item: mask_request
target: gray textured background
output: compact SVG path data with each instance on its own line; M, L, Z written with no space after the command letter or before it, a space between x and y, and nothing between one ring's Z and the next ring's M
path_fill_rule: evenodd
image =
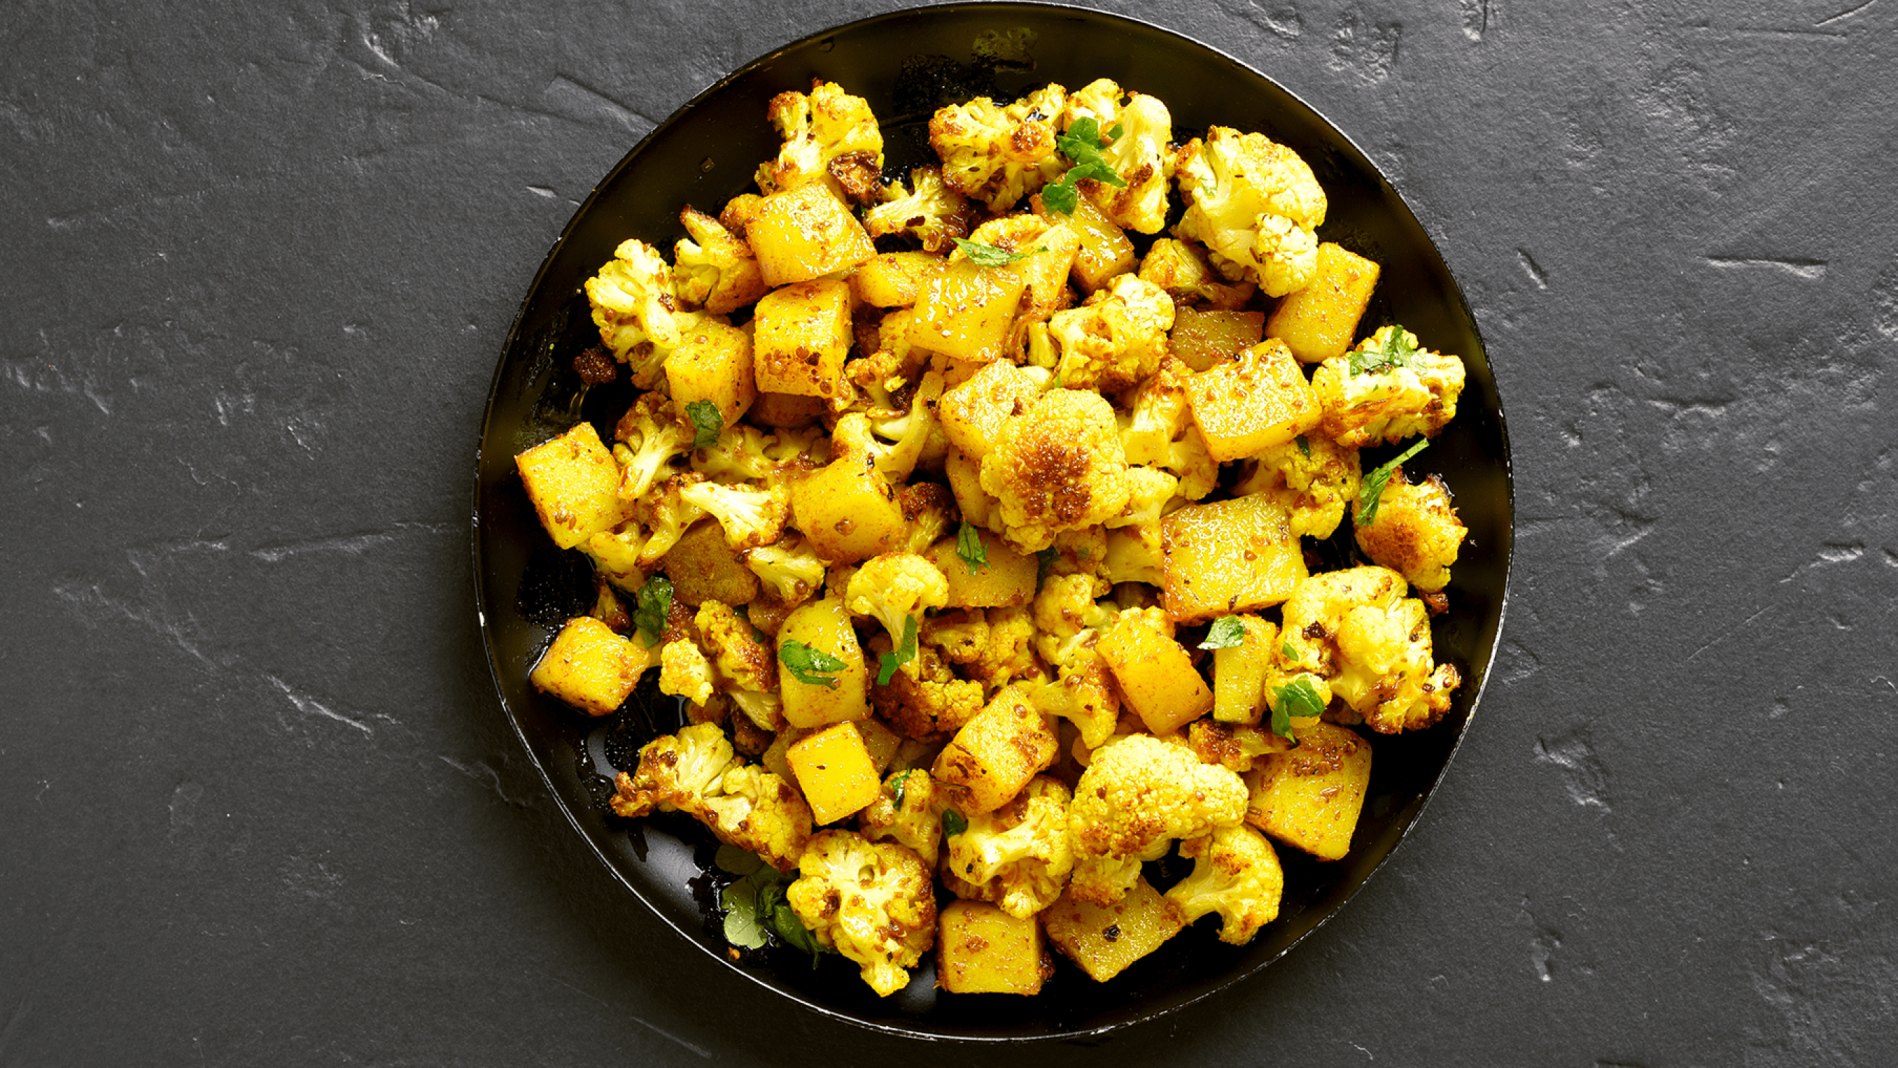
M724 973L618 892L558 817L505 731L477 651L466 546L472 452L484 393L508 322L548 244L592 183L655 121L746 58L887 3L639 5L337 0L181 5L13 0L0 8L0 606L0 1063L739 1064L821 1049L852 1063L897 1063L916 1047L826 1025ZM1552 0L1187 0L1149 18L1231 50L1314 102L1384 164L1439 241L1476 307L1513 423L1520 515L1517 581L1496 681L1445 785L1397 857L1333 924L1254 982L1112 1043L1116 1057L1302 1064L1875 1065L1898 1059L1898 844L1898 643L1898 488L1890 365L1898 351L1897 0L1557 3ZM1099 1052L1056 1045L1004 1060L1078 1064Z

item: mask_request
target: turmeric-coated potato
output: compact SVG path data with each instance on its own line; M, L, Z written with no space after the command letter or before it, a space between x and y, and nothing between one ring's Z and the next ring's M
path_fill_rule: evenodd
M1214 460L1225 462L1254 455L1268 448L1289 442L1318 424L1324 414L1317 394L1284 344L1270 339L1243 350L1234 358L1187 377L1184 384L1192 416Z
M1038 773L1051 765L1058 751L1058 736L1043 716L1014 686L1006 686L960 729L938 757L930 774L939 783L948 787L968 812L989 812L1010 801Z
M764 282L773 287L806 281L840 272L869 260L876 252L872 240L852 212L821 182L768 195L752 205L744 226L745 237L757 259Z
M1235 612L1254 611L1284 602L1307 573L1299 539L1291 533L1288 512L1269 493L1259 493L1217 502L1186 505L1162 519L1162 571L1167 612L1176 621L1197 621Z
M814 822L819 825L832 823L854 814L877 799L881 789L877 768L855 723L846 721L807 735L788 747L785 759L812 812Z
M1133 271L1137 264L1135 248L1123 229L1114 223L1085 197L1081 197L1072 216L1062 216L1046 209L1037 195L1033 201L1037 213L1055 219L1065 219L1079 236L1079 248L1074 260L1072 274L1075 282L1085 291L1090 293L1102 287L1114 277Z
M715 520L705 519L694 524L662 558L659 566L673 582L674 598L688 605L696 606L708 600L730 605L748 604L758 596L761 587L757 576L746 564L741 552L730 547L719 524Z
M1307 285L1285 296L1273 313L1267 326L1269 335L1284 342L1295 357L1303 363L1316 363L1342 354L1350 347L1381 272L1378 264L1327 241L1317 247L1317 272Z
M848 614L836 596L803 605L791 613L780 626L776 644L782 711L786 721L795 728L813 728L865 718L869 715L868 692L870 674ZM807 650L842 662L842 668L826 671L813 669Z
M562 435L516 455L517 469L544 528L559 548L572 548L621 522L623 505L617 494L622 471L592 425L583 421Z
M664 368L675 411L685 417L692 402L709 401L718 408L723 426L729 426L740 420L757 396L751 336L745 331L708 317L683 334L681 344L666 355Z
M529 675L534 686L594 716L608 715L617 710L635 688L642 673L657 660L646 648L617 634L599 620L588 617L575 617L567 622Z
M886 308L907 307L915 303L927 282L944 264L943 257L928 252L898 251L879 254L858 267L849 280L853 294L860 303L873 307Z
M933 544L925 555L945 576L948 586L946 608L1014 607L1027 604L1034 596L1039 568L1037 557L1017 551L1002 537L985 530L976 530L975 536L982 548L985 563L973 564L959 553L957 536L946 537Z
M855 562L888 552L904 544L907 528L900 502L886 479L871 466L855 459L839 459L797 481L791 491L793 522L819 556L831 562Z
M972 459L979 460L991 450L1004 422L1012 416L1024 411L1040 392L1034 380L1018 366L1008 360L998 360L983 366L967 380L946 390L939 402L937 412L943 432L951 444Z
M946 993L997 993L1029 995L1038 994L1044 981L1053 975L1053 964L1036 917L1017 918L988 903L962 900L950 904L939 912L937 983Z
M1264 691L1265 678L1278 652L1278 625L1253 615L1235 615L1244 630L1239 644L1214 650L1214 720L1228 723L1257 724L1267 706Z
M1163 630L1150 612L1124 613L1097 640L1096 650L1113 673L1126 702L1155 735L1169 733L1213 710L1214 696L1197 671L1187 650Z
M830 398L839 392L843 366L852 342L851 298L848 285L830 278L775 289L756 302L753 347L756 388L770 392Z
M1250 796L1246 820L1269 835L1327 861L1346 856L1362 807L1371 772L1372 750L1370 745L1347 728L1321 721L1297 730L1297 747L1265 757L1246 778Z
M1203 311L1187 305L1176 306L1174 325L1169 335L1169 352L1197 371L1206 371L1221 362L1236 358L1242 351L1260 342L1264 335L1264 314L1259 312L1213 310Z
M915 347L964 361L984 363L1001 358L1025 289L1024 279L1017 273L1004 268L984 267L966 259L946 265L926 282L915 304L906 340Z
M1053 945L1097 982L1106 982L1161 946L1186 926L1179 906L1163 896L1142 878L1117 904L1104 907L1076 900L1065 893L1042 915L1047 934Z

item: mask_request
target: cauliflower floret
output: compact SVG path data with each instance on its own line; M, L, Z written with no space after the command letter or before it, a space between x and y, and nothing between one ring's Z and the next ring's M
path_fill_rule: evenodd
M603 341L616 360L633 366L635 384L651 389L663 364L663 353L678 344L691 316L678 310L672 271L656 249L636 239L627 239L616 248L614 258L584 283L593 317Z
M714 218L688 207L682 211L680 219L689 236L675 243L674 281L677 295L684 304L716 314L728 314L753 303L770 289L763 281L755 256L746 242L731 233Z
M1147 234L1158 233L1165 224L1169 180L1174 176L1175 158L1169 147L1172 137L1170 113L1162 101L1142 93L1126 94L1117 83L1102 77L1069 97L1063 112L1063 129L1083 118L1094 118L1106 145L1101 155L1126 185L1120 189L1088 178L1080 186L1100 210L1119 226ZM1109 137L1117 126L1120 134Z
M884 202L867 210L863 220L866 229L873 237L907 232L919 239L926 251L944 252L954 247L954 239L968 236L973 212L963 196L945 185L938 167L912 169L908 187L900 181L890 183L882 192Z
M717 681L743 713L763 730L775 731L783 727L776 664L774 654L753 636L750 625L729 606L709 599L700 605L693 622L712 657L713 672Z
M641 551L646 541L645 533L637 523L628 523L612 531L595 534L579 546L592 562L597 574L621 589L636 592L646 581L646 569L640 563Z
M1107 531L1101 527L1088 527L1057 533L1052 548L1052 555L1043 555L1038 564L1043 577L1076 574L1085 575L1094 580L1094 593L1097 597L1106 595L1111 584L1105 577L1107 541Z
M705 706L714 689L711 665L697 645L689 639L682 638L667 643L661 648L659 686L662 693L683 697L701 707Z
M1324 409L1323 430L1341 445L1354 448L1379 443L1393 444L1413 436L1433 436L1455 417L1459 395L1465 383L1465 369L1459 357L1420 348L1417 337L1399 326L1386 325L1345 354L1324 360L1313 373L1312 384Z
M1339 445L1321 434L1313 433L1261 452L1255 459L1252 472L1233 489L1235 496L1265 493L1287 510L1291 534L1322 539L1332 536L1343 517L1347 503L1356 500L1362 482L1358 450Z
M1074 861L1068 833L1069 790L1048 776L1035 776L1015 798L992 812L968 815L966 830L949 838L942 868L945 885L960 898L991 902L1015 918L1026 919L1051 905L1063 890Z
M1035 625L1026 607L944 612L922 621L921 641L937 646L945 660L962 668L991 692L1014 680L1031 674L1036 667L1032 644L1035 634Z
M1170 238L1160 238L1155 241L1139 265L1138 276L1166 291L1176 304L1196 301L1213 310L1238 310L1244 308L1254 295L1256 287L1249 282L1223 283L1205 260L1204 255L1195 245Z
M1144 524L1117 528L1109 532L1106 541L1106 578L1113 583L1134 582L1163 587L1163 546L1160 522Z
M668 469L674 459L689 452L692 447L692 436L680 427L665 397L656 393L647 393L640 396L616 424L613 453L622 470L622 478L618 493L622 500L632 501L643 497Z
M1057 388L1037 396L1024 412L1006 419L992 451L980 461L980 485L994 499L1003 534L1024 552L1049 548L1058 532L1098 525L1120 513L1130 496L1126 463L1111 405L1096 392Z
M1138 861L1163 855L1171 839L1199 837L1217 829L1238 825L1244 818L1248 797L1244 782L1230 769L1201 763L1188 747L1139 733L1111 740L1094 751L1076 787L1068 825L1077 863L1068 892L1077 899L1105 906L1120 901L1139 876Z
M755 853L780 871L788 872L797 865L811 838L813 814L799 791L780 776L760 766L738 764L725 772L718 784L718 790L704 798L705 813L701 818L721 841Z
M737 423L724 428L715 444L709 447L693 449L689 465L707 479L731 482L771 479L785 464L772 455L779 443L779 437L746 423Z
M1199 500L1211 492L1217 485L1219 466L1197 429L1189 427L1179 439L1169 444L1167 459L1158 465L1181 480L1176 494L1184 500Z
M1441 477L1433 474L1420 483L1409 483L1398 466L1382 491L1371 523L1364 523L1361 502L1353 506L1356 544L1373 562L1400 572L1415 588L1428 592L1441 591L1450 579L1450 568L1468 531L1454 510L1451 496Z
M927 769L918 767L898 771L887 778L877 799L858 814L860 833L872 841L894 841L912 849L932 871L938 862L942 836L941 817L945 803Z
M1051 84L1004 108L985 96L936 111L929 124L929 142L942 162L942 179L950 189L983 202L994 212L1006 212L1020 199L1061 176L1067 163L1055 148L1055 122L1063 108L1067 94L1062 86Z
M715 787L737 757L729 740L720 728L710 723L689 725L670 735L661 735L641 748L635 773L620 772L616 778L616 792L610 807L619 816L636 819L657 811L684 811L696 815L704 810L704 795Z
M784 539L773 545L752 548L744 554L746 566L770 588L776 599L785 604L796 604L808 599L823 585L827 566L809 547L801 535Z
M781 482L767 488L727 485L706 480L682 487L681 496L684 501L715 518L723 529L727 543L731 548L743 550L774 544L782 535L790 513L789 492Z
M957 731L983 707L986 697L982 682L960 679L953 672L938 649L919 642L918 655L891 676L890 683L871 687L870 697L877 714L904 736L913 739L938 738Z
M1287 750L1291 743L1262 726L1222 722L1202 718L1191 723L1187 731L1188 745L1203 763L1220 765L1239 773L1250 771L1259 757Z
M1056 666L1070 662L1081 647L1091 643L1096 631L1113 621L1116 609L1095 603L1095 588L1093 578L1087 574L1071 573L1058 575L1050 574L1043 581L1032 603L1032 617L1038 632L1035 638L1036 649L1044 661Z
M843 196L864 203L875 198L883 162L883 136L867 100L848 93L835 83L817 81L809 94L792 91L778 94L768 104L768 117L785 141L776 160L761 165L755 178L762 192L767 194L824 181Z
M1155 372L1138 386L1129 413L1118 417L1123 450L1130 465L1164 465L1171 457L1171 445L1188 426L1188 402L1184 387L1185 380L1191 369L1176 357L1166 356L1160 362Z
M1263 925L1277 918L1283 887L1283 873L1271 844L1258 832L1244 825L1217 830L1208 836L1183 843L1181 855L1196 859L1193 871L1164 895L1182 908L1188 923L1214 911L1221 916L1220 940L1237 946L1248 943Z
M1203 141L1197 138L1185 145L1178 154L1177 177L1187 208L1178 228L1179 236L1199 241L1210 250L1214 265L1229 279L1254 281L1267 296L1278 297L1305 286L1318 269L1316 228L1325 222L1327 200L1309 166L1296 153L1262 135L1214 125Z
M944 607L948 593L947 581L941 570L922 556L906 552L882 554L864 562L847 583L844 604L851 614L876 618L896 646L902 646L906 625L919 625L926 609Z
M1312 575L1301 581L1283 607L1284 654L1297 664L1328 682L1331 695L1340 698L1373 729L1385 733L1431 726L1449 710L1452 693L1461 680L1453 664L1433 664L1432 637L1423 601L1407 597L1404 577L1382 566L1363 566Z
M1095 576L1079 573L1047 576L1031 607L1038 632L1034 642L1040 655L1057 673L1057 678L1035 680L1022 687L1025 696L1042 712L1070 720L1079 732L1085 747L1100 746L1114 730L1120 707L1118 692L1109 668L1094 649L1098 631L1112 622L1117 614L1112 604L1097 604L1093 598L1097 591Z
M911 553L922 553L948 534L956 518L953 496L947 487L935 482L915 482L898 489L897 496L908 530L904 548Z
M1128 469L1130 492L1129 501L1120 514L1106 521L1104 525L1113 528L1159 522L1168 504L1178 496L1180 481L1177 477L1163 470L1142 466L1133 466Z
M912 394L908 410L902 414L874 413L866 417L868 430L875 435L865 446L881 473L894 484L909 478L919 464L934 451L938 458L948 442L940 428L936 410L944 389L944 377L932 370L921 378ZM851 436L840 446L833 431L833 451L839 455L846 454L857 445Z
M1049 319L1049 334L1060 352L1055 380L1068 388L1112 392L1131 388L1155 373L1167 351L1167 335L1174 323L1174 303L1162 289L1131 274L1116 277L1108 288L1095 292L1079 307L1056 312Z
M936 911L930 870L912 849L890 842L873 842L850 831L828 830L811 838L799 864L799 878L786 890L786 897L799 919L822 946L832 948L860 966L863 978L879 996L887 996L908 985L908 972L935 943Z
M660 559L675 546L688 528L705 514L702 508L684 499L684 489L700 481L694 472L681 472L654 486L650 492L632 503L633 517L647 528L648 536L637 557L638 565L646 570L655 567Z

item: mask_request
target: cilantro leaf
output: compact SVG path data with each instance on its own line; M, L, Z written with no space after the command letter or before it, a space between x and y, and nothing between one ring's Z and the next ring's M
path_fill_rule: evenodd
M685 407L686 413L695 430L693 448L710 448L716 444L724 427L722 415L717 405L709 400L697 400L688 403Z
M941 815L941 823L945 837L953 837L964 833L968 826L967 820L960 812L953 808L945 808Z
M1312 454L1309 438L1302 434L1297 436L1296 443L1302 455L1306 459L1310 459Z
M645 583L636 594L636 608L632 615L633 622L644 643L649 647L656 646L664 633L673 597L673 585L667 577L662 574L654 576Z
M1097 120L1090 116L1075 121L1066 132L1056 136L1056 148L1074 164L1059 180L1044 187L1042 193L1043 203L1049 210L1071 216L1078 207L1078 182L1083 179L1092 179L1117 188L1124 188L1126 183L1106 160L1102 153L1103 146ZM1110 138L1118 137L1122 129L1118 124L1107 133Z
M725 888L721 895L721 904L724 909L723 934L732 946L750 949L761 949L766 943L766 934L759 924L757 883L748 877L734 882Z
M989 566L986 555L986 548L980 537L978 529L971 523L964 521L960 526L957 536L956 553L964 562L970 575Z
M1271 728L1274 733L1289 740L1295 740L1290 722L1292 718L1309 718L1322 715L1325 705L1306 675L1300 675L1289 683L1276 689L1271 702L1272 708Z
M984 267L999 267L1024 259L1029 253L1015 252L995 246L954 237L955 244L971 262Z
M900 811L904 802L906 782L915 769L911 768L904 771L893 777L890 781L894 807Z
M783 642L779 648L779 660L797 681L804 684L834 688L838 685L834 674L848 666L841 659L798 640L792 639Z
M1221 649L1239 646L1245 638L1246 629L1242 620L1236 616L1225 616L1214 621L1205 638L1198 647L1202 649Z
M1399 455L1365 475L1360 491L1357 516L1354 521L1359 525L1368 525L1374 522L1383 492L1397 468L1423 450L1428 444L1428 439L1419 441Z
M1286 660L1295 664L1299 661L1300 657L1298 652L1289 640L1282 642L1280 652L1281 656Z
M1366 350L1352 351L1348 361L1348 370L1352 376L1408 366L1409 358L1419 350L1411 341L1410 336L1401 327L1393 326L1385 334L1382 343L1377 347Z
M879 654L879 672L877 678L878 685L888 685L900 666L914 659L918 652L917 639L918 624L915 616L911 615L905 617L902 639L894 651Z
M722 843L714 856L714 867L733 875L744 876L754 873L762 866L762 860L756 854L742 848Z

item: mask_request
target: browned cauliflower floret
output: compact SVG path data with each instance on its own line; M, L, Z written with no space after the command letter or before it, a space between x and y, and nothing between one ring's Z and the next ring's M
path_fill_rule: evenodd
M613 260L602 266L584 285L601 338L616 360L634 366L635 380L643 389L652 387L665 352L678 345L690 314L679 311L672 271L656 248L636 239L627 239L616 248Z
M1005 420L993 450L980 461L981 488L994 497L1005 537L1025 551L1037 551L1049 547L1061 531L1098 525L1118 514L1130 499L1125 457L1111 406L1096 392L1056 388L1038 396L1023 413Z
M944 184L939 168L912 169L909 183L892 182L882 190L883 203L870 208L864 215L864 226L873 237L905 232L919 239L926 251L943 252L954 247L954 239L968 236L973 212L963 196Z
M1162 238L1155 241L1141 262L1138 273L1140 278L1161 288L1178 304L1190 303L1218 310L1239 310L1254 296L1256 287L1250 282L1226 283L1214 273L1198 246L1170 238Z
M966 829L948 838L942 870L946 886L960 897L993 903L1009 914L1025 920L1051 905L1064 888L1074 860L1068 834L1069 790L1048 776L1035 776L1015 798L992 812L968 815Z
M706 481L700 481L681 487L681 498L700 511L714 517L723 529L727 543L731 548L743 550L774 544L782 535L790 515L789 492L784 483L775 483L763 488Z
M945 576L933 563L918 554L902 552L883 554L865 561L849 579L845 590L844 605L852 615L873 617L881 624L892 643L903 645L907 630L913 634L927 609L942 607L946 601L948 588Z
M991 692L1016 679L1029 676L1036 668L1033 646L1035 625L1026 607L943 612L924 621L921 633L922 641L939 648L944 659L963 668L966 675L982 683Z
M1446 713L1461 676L1452 664L1433 664L1431 632L1423 601L1407 597L1404 577L1382 566L1364 566L1312 575L1300 582L1282 608L1285 657L1328 682L1330 695L1341 699L1373 729L1387 733L1430 726Z
M773 545L753 548L744 554L747 567L767 586L778 601L787 605L800 603L810 598L825 582L826 566L800 535L783 539Z
M755 853L780 871L788 871L798 862L812 833L813 815L800 792L777 774L756 765L740 765L727 771L720 782L718 792L705 798L704 803L710 818L703 817L720 840Z
M1219 828L1236 826L1244 819L1248 791L1239 776L1226 768L1204 764L1185 746L1140 733L1113 739L1091 753L1089 762L1076 787L1068 823L1076 861L1069 892L1077 899L1107 906L1120 900L1139 877L1139 862L1163 855L1173 839L1203 836Z
M1360 549L1376 563L1401 573L1415 588L1428 592L1440 591L1449 582L1451 568L1467 530L1455 512L1449 492L1441 477L1433 474L1420 483L1409 483L1399 466L1381 492L1370 522L1365 522L1362 500L1354 506L1355 538Z
M939 737L957 731L981 709L985 702L985 690L981 682L961 679L954 674L938 649L922 642L915 658L892 675L888 684L871 687L871 701L878 714L906 737L918 739ZM879 653L890 650L876 647L887 642L872 641L872 650Z
M929 122L929 142L942 161L942 177L948 188L985 203L993 212L1005 211L1066 171L1066 160L1057 152L1055 124L1067 99L1063 87L1051 84L1004 108L986 96L939 109Z
M1174 172L1175 160L1171 145L1171 117L1166 105L1154 97L1139 93L1125 93L1117 83L1102 77L1069 96L1063 114L1064 129L1082 118L1093 118L1106 145L1101 156L1126 185L1118 188L1089 178L1080 185L1097 207L1120 227L1147 234L1159 233L1165 223L1169 182Z
M1165 893L1167 898L1180 906L1188 922L1215 911L1221 916L1220 940L1237 945L1248 943L1263 925L1277 918L1283 886L1283 873L1271 844L1258 832L1244 825L1214 831L1211 835L1184 843L1180 852L1196 861L1193 872Z
M1162 289L1131 274L1117 276L1108 287L1095 292L1079 307L1053 313L1047 328L1059 354L1054 379L1064 387L1115 392L1134 386L1155 373L1167 351L1167 334L1174 322L1173 302Z
M709 313L725 315L751 304L768 291L753 253L744 240L728 231L714 218L686 207L679 217L689 236L675 243L674 281L677 294L686 306L702 308Z
M877 799L858 814L860 832L872 841L895 841L911 849L933 870L938 863L942 834L941 819L945 801L926 768L914 767L899 771L888 776Z
M709 600L702 603L694 619L694 625L701 634L706 650L712 654L713 673L719 686L746 717L762 730L775 731L783 726L775 657L772 652L754 637L750 624L730 607L720 602Z
M684 811L709 827L721 841L754 852L783 872L794 869L810 835L813 816L797 791L777 775L758 767L740 764L729 740L717 725L699 722L655 739L641 749L635 773L619 773L611 808L620 816L637 819L654 811Z
M909 983L908 968L914 967L935 942L936 911L930 870L912 849L892 842L873 842L853 832L832 829L812 836L799 864L799 878L786 890L786 897L799 919L822 946L833 948L860 967L863 980L880 996L889 996Z
M1188 207L1178 227L1180 236L1199 241L1210 250L1215 266L1230 279L1254 281L1267 296L1281 296L1306 285L1318 270L1316 228L1325 222L1327 198L1308 165L1296 153L1262 135L1214 125L1204 140L1194 139L1178 152L1177 177Z
M692 640L682 638L666 643L661 649L659 661L660 665L659 686L662 693L683 697L702 708L712 696L714 686L711 666L704 654Z
M1323 430L1342 445L1356 448L1378 443L1393 444L1414 436L1435 436L1455 415L1459 396L1465 384L1465 368L1459 357L1420 348L1417 337L1397 325L1382 326L1348 353L1324 360L1313 373L1312 384L1324 410Z
M1188 745L1202 762L1219 765L1239 773L1250 771L1258 758L1274 753L1287 751L1291 744L1288 740L1259 725L1223 722L1202 718L1190 724L1187 731Z
M845 197L865 203L875 198L883 162L883 140L878 123L867 101L846 92L833 82L816 82L810 93L786 92L773 97L768 107L768 117L785 141L776 160L761 165L755 177L761 190L767 194L823 181Z
M626 501L633 501L645 496L656 481L671 474L673 460L692 452L693 435L681 428L666 398L661 394L650 392L641 395L628 409L616 424L613 453L622 470L619 496Z
M1340 446L1322 434L1315 432L1266 450L1255 457L1253 471L1233 489L1235 496L1266 493L1287 510L1292 534L1322 539L1332 536L1342 519L1347 505L1357 498L1362 477L1357 449Z

